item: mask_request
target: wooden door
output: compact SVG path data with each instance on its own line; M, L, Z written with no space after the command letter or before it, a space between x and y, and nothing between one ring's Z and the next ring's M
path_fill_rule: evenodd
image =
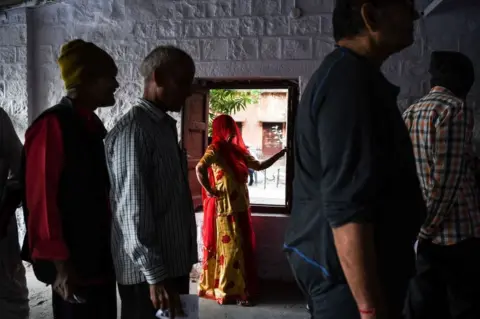
M204 89L196 89L192 95L186 101L182 116L182 140L183 146L187 154L188 170L188 176L190 188L192 195L193 204L196 212L202 209L202 188L197 179L195 168L199 161L202 157L207 147L208 131L208 90Z
M298 104L300 99L299 94L298 84L294 82L289 85L288 92L288 115L287 140L288 149L286 159L287 157L287 165L286 170L287 174L286 193L286 202L287 212L290 213L292 206L293 190L294 168L294 139L295 121Z

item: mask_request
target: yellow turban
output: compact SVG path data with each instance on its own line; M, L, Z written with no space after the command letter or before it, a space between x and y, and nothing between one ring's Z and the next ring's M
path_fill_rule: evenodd
M92 43L84 41L80 39L76 39L67 43L62 46L58 62L64 83L67 90L75 87L89 80L102 76L116 75L117 71L117 68L114 61L110 55L102 49Z

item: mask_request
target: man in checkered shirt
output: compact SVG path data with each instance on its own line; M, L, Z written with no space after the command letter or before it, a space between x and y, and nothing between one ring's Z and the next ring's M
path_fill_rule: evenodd
M476 158L473 153L472 134L474 123L473 110L466 105L466 97L474 82L474 72L473 65L469 58L458 52L437 51L432 53L430 69L432 89L428 94L406 110L403 116L410 133L415 153L417 170L427 207L427 217L418 235L417 260L417 275L412 281L407 309L408 318L480 318L480 224L479 191L475 178Z
M158 309L170 311L170 318L174 318L181 310L179 294L189 294L189 274L193 265L198 259L196 236L196 224L188 178L186 155L183 149L179 148L176 121L168 112L180 112L187 98L191 93L195 70L194 60L185 52L172 46L160 46L152 51L144 60L140 70L144 80L144 95L118 122L108 135L105 142L107 161L111 185L111 203L113 214L112 251L122 304L121 319L153 319Z

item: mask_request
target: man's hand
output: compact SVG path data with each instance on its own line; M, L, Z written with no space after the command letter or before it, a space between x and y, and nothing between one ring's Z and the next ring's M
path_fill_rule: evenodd
M54 263L56 267L57 271L57 276L55 281L53 285L53 290L58 294L66 301L74 303L80 302L80 300L76 300L75 293L76 284L78 283L76 276L72 268L68 262L62 261L55 261Z
M185 316L181 304L180 297L176 288L171 283L167 282L162 282L156 284L150 285L150 298L155 309L157 310L168 311L169 315L169 318L176 318L176 316Z

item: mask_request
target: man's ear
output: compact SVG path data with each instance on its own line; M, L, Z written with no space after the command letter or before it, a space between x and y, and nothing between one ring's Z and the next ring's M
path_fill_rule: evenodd
M367 2L362 5L360 9L360 13L364 22L365 26L365 27L369 32L373 32L377 31L380 24L381 14L381 13L378 8L373 5L372 4Z

